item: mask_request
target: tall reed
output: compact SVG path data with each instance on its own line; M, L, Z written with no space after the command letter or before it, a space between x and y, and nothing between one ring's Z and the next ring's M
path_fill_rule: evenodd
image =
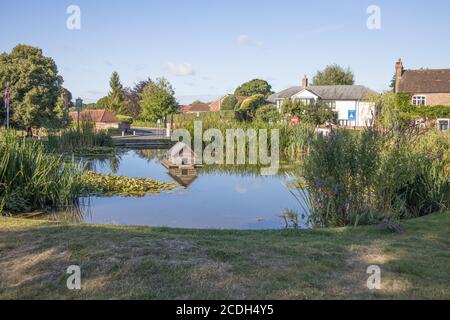
M45 153L42 143L31 139L17 137L13 131L0 131L0 214L23 212L50 207L69 205L76 199L81 186L81 177L83 170L81 166L73 162L67 162L61 157Z

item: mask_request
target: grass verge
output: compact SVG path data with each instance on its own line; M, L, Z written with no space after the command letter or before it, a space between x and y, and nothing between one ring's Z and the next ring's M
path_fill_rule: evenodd
M8 218L0 218L0 299L358 299L418 299L450 299L450 212L442 214L436 214L404 222L405 233L396 234L373 227L343 228L307 231L284 230L272 231L237 231L187 230L162 228L74 225ZM71 265L80 265L82 274L82 291L69 291L66 286L66 268ZM368 265L377 265L381 267L382 289L373 291L366 288Z

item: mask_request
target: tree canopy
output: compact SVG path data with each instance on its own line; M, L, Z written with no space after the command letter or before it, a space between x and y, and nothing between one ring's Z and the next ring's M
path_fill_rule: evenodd
M331 64L326 67L323 71L318 71L313 79L313 85L352 85L355 83L354 79L354 75L350 68L345 69L337 64Z
M11 100L10 105L13 125L23 128L30 126L40 127L57 128L62 127L68 123L67 110L61 109L67 107L60 95L65 91L67 96L65 99L72 98L69 92L62 87L63 79L58 73L57 65L52 58L44 56L42 50L38 48L26 45L18 45L9 53L2 53L0 56L0 86L3 90L9 83ZM5 110L1 101L2 111Z
M233 95L229 95L223 99L221 106L221 110L226 110L230 111L234 110L238 102L238 99Z
M337 124L338 115L328 103L322 102L315 103L309 104L303 104L299 102L294 102L290 100L286 100L282 106L282 112L286 117L298 116L302 122L315 125L321 125L327 122Z
M140 116L143 120L155 122L159 119L165 118L169 115L178 112L179 106L174 95L175 93L171 84L165 78L159 78L155 82L151 81L146 85L142 93L142 98L140 102L142 111Z
M239 118L246 121L253 120L255 116L256 110L257 112L258 108L266 104L266 99L264 95L262 94L256 94L244 100L241 104L237 104L236 107L236 111Z
M259 79L254 79L252 80L247 82L243 84L236 89L235 94L237 96L242 96L249 97L254 95L261 94L266 97L272 94L272 87L267 81Z

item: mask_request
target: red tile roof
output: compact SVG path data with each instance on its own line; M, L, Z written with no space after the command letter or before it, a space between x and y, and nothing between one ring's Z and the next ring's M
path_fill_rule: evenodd
M106 123L118 123L119 121L117 117L112 113L109 111L105 109L87 109L80 112L80 120L85 121L99 122ZM77 112L70 112L70 117L71 115L72 119L76 121L78 119L78 115Z
M181 108L182 112L207 112L211 111L209 105L204 103L195 103L197 104L186 105Z

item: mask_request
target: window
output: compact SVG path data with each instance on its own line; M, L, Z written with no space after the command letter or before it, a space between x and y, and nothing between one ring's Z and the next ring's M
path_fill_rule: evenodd
M450 119L439 119L437 120L438 130L441 131L445 131L449 130L450 126Z
M425 105L426 103L426 97L424 96L413 96L412 100L412 104L417 106L421 105Z

